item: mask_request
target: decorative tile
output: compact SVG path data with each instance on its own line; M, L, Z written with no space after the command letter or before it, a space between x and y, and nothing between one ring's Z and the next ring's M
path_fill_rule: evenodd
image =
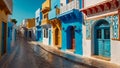
M113 16L113 20L112 27L112 38L115 39L119 39L119 28L118 19L118 15L114 15L116 16Z

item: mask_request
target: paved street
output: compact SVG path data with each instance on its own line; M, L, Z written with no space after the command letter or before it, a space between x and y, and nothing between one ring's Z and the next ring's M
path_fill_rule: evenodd
M50 64L41 57L38 56L34 53L36 52L33 52L32 48L31 48L25 39L21 38L18 40L17 39L17 43L16 41L17 45L14 49L14 50L10 56L9 59L8 59L3 63L2 68L53 68Z

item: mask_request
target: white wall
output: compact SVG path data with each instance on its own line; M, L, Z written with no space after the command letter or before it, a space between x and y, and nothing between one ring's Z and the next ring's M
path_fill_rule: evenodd
M35 17L39 17L40 15L40 9L41 8L37 9L35 13Z
M84 24L82 27L83 31L82 29L83 37L83 56L90 57L91 57L91 40L87 40L86 37L86 26Z
M44 35L44 28L43 31L43 44L48 45L49 45L49 30L51 30L51 28L48 28L48 38L45 38ZM52 36L51 39L52 41Z
M64 7L66 4L66 0L60 0L60 4L63 4Z
M101 2L102 2L107 0L84 0L84 6L85 8L89 6L95 5Z
M120 64L120 41L118 41L112 40L111 43L111 62L115 63Z

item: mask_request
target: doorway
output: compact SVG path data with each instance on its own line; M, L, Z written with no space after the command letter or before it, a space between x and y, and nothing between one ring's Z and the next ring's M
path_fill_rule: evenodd
M55 30L55 45L59 45L59 29L57 27Z
M75 28L73 26L69 26L67 32L67 46L68 44L67 48L70 49L75 49Z
M7 35L7 24L3 22L2 23L2 53L0 54L4 55L6 53L6 49L7 39L6 35L7 37L6 33Z
M32 32L30 30L29 32L29 38L33 37L32 36Z
M94 50L95 55L98 55L104 57L110 58L110 50L111 52L110 48L111 50L110 45L110 27L109 23L105 20L101 20L97 22L94 28L94 34L95 38L94 43L95 43Z

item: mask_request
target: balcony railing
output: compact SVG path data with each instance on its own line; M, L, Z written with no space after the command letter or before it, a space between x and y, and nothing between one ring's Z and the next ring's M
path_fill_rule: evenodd
M79 7L79 0L75 0L65 5L60 7L60 14L61 14L70 10L75 9L79 9L80 5Z
M13 3L12 0L1 0L1 3L0 4L3 9L8 13L11 14L12 12L13 7Z

